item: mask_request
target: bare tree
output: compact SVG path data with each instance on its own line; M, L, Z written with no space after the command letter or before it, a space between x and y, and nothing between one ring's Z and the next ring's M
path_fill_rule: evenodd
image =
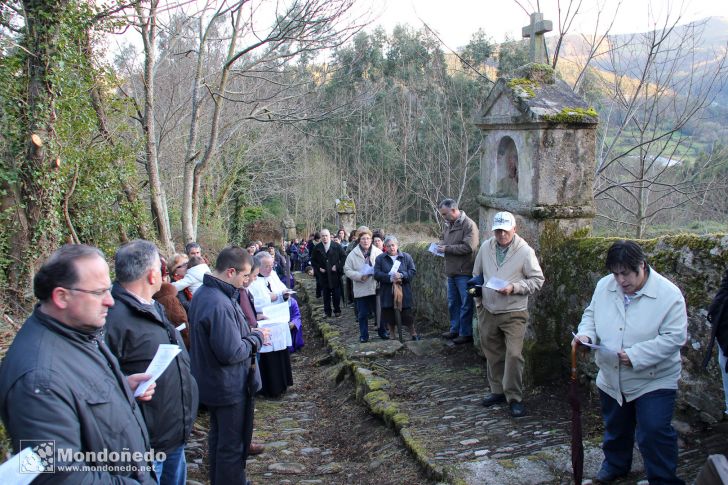
M347 40L363 26L359 23L345 21L355 0L296 0L281 10L277 3L272 24L263 30L264 34L260 35L259 15L261 3L242 0L228 6L224 3L216 9L207 23L199 21L198 63L192 90L192 111L184 172L184 197L182 205L183 236L187 241L195 239L198 223L200 186L203 175L218 150L220 131L220 121L225 102L230 101L246 105L247 111L246 119L264 122L288 122L303 121L322 116L309 106L296 101L302 92L299 88L303 82L291 76L281 77L280 72L286 69L291 61L310 57L320 50L334 48ZM232 16L226 59L221 68L219 78L214 87L202 84L204 55L209 39L210 27L227 15ZM231 90L229 85L231 76L254 79L269 84L271 88L264 98L249 97L249 93ZM213 109L204 146L199 146L199 110L206 94L213 102ZM239 49L238 43L244 36L247 43Z
M159 169L157 127L155 121L156 102L155 93L155 68L157 60L158 27L157 22L159 0L150 0L148 7L144 6L142 2L136 3L134 7L138 21L137 26L141 34L144 48L144 69L143 73L144 93L144 103L143 112L138 113L143 130L145 146L145 156L144 161L149 182L150 196L150 205L159 240L168 254L172 254L174 250L165 194L161 182Z
M595 65L610 73L608 107L603 111L601 140L598 148L595 187L595 197L609 202L608 206L619 209L611 214L599 214L609 220L632 227L636 237L643 237L646 227L658 214L681 206L704 195L712 186L698 175L712 164L711 157L694 161L693 170L680 172L676 169L688 162L693 140L682 131L691 120L699 119L725 83L728 70L726 51L711 53L702 58L700 52L705 24L701 22L680 26L681 14L673 16L668 15L662 24L649 32L620 39L610 39L611 46L606 60L597 59Z

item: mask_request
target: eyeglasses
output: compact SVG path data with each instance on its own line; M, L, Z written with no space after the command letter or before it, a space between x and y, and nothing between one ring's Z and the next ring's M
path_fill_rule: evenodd
M107 292L110 294L112 290L112 287L105 288L103 289L93 290L89 290L78 288L74 288L62 287L65 289L72 291L77 291L93 295L99 297L100 297L104 296Z

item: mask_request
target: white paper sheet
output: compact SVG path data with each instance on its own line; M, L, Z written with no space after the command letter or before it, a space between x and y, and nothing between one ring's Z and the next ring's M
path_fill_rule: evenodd
M400 262L399 260L395 260L393 263L393 265L388 274L391 276L398 272L398 270L400 266Z
M41 462L41 458L29 448L25 448L19 453L0 465L0 483L18 485L28 485L39 475L43 469Z
M367 264L364 264L360 270L361 275L365 276L366 275L373 275L374 273L374 267Z
M582 340L580 343L585 346L598 351L601 351L616 355L619 354L617 350L610 349L602 345L584 342ZM576 335L573 331L572 334L575 338L577 336Z
M270 344L262 346L259 350L259 353L265 353L283 350L292 345L292 338L288 322L281 322L277 321L273 322L269 320L262 320L258 322L259 328L267 328L270 332Z
M287 301L279 303L273 304L264 307L263 312L267 318L258 321L259 325L262 323L288 323L290 320L290 314L289 305Z
M487 282L485 286L487 288L489 288L495 290L499 290L503 289L508 286L509 282L495 277L491 277Z
M176 356L176 355L182 351L178 345L170 344L160 344L156 353L145 372L147 374L152 375L152 378L139 384L134 394L135 397L142 395L152 383L156 381L162 374Z
M446 255L442 252L439 252L437 249L438 244L433 242L434 243L431 243L428 249L428 251L436 256L443 257Z
M187 328L187 327L186 323L183 323L176 327L176 330L181 332L183 330Z

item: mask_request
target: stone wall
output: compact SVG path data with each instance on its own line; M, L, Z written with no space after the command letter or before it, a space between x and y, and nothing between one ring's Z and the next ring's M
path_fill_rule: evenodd
M541 235L539 257L545 273L546 283L531 305L531 320L524 348L527 369L525 379L530 384L541 384L567 375L570 335L577 327L584 309L588 304L597 281L607 273L603 267L607 249L616 239L584 237L562 239L556 236L557 231L547 231ZM651 265L681 288L688 304L688 340L682 351L683 370L678 399L678 409L698 415L703 421L712 422L721 418L724 407L720 373L715 356L706 371L700 367L710 334L710 327L705 317L708 305L716 291L724 270L728 264L728 235L707 236L677 235L657 239L641 241ZM448 322L442 258L436 258L426 251L426 245L418 244L402 247L414 257L419 272L414 285L419 317L433 321L437 330L446 331ZM581 365L582 376L593 383L597 370L588 357Z
M415 262L417 273L412 285L419 331L426 331L431 329L443 332L449 329L449 318L447 306L446 279L444 275L444 258L435 256L427 250L430 243L414 243L404 245L401 249L410 254Z

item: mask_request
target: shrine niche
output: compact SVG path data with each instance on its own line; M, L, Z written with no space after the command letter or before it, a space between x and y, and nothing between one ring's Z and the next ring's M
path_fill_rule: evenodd
M497 183L497 192L500 196L518 199L518 152L515 143L510 136L505 136L499 141L496 161Z

